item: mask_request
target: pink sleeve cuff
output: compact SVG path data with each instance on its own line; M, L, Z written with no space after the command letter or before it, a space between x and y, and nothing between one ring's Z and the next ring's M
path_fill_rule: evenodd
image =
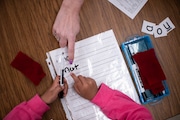
M93 103L101 107L102 108L107 104L105 103L109 103L108 102L112 97L114 93L112 89L111 89L103 83L102 83L96 95L91 101Z
M36 95L27 102L28 105L33 111L41 116L48 110L51 108L41 99L39 95L36 94Z

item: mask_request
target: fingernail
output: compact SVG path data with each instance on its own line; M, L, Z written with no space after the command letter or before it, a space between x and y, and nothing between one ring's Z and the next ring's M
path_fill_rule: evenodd
M73 60L69 60L69 63L72 64L73 62Z

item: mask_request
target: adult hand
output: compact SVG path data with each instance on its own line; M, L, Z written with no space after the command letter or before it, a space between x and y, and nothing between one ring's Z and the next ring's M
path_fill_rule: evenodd
M59 92L63 91L64 92L64 96L66 96L68 88L68 85L66 80L64 80L64 86L60 86L59 81L60 77L58 76L57 75L53 83L49 89L41 96L41 99L47 104L49 104L53 102L57 99L58 95Z
M79 13L81 6L82 5L84 0L63 0L63 2L60 9L58 13L52 29L53 34L55 37L59 42L60 47L64 47L67 46L68 48L68 57L70 64L72 64L74 57L74 51L76 36L79 33L80 29L80 22Z
M71 76L74 80L75 81L74 86L75 91L81 96L86 99L91 100L93 99L96 94L98 90L97 84L96 84L95 80L94 80L91 78L82 76L82 75L77 76L73 73L71 73Z

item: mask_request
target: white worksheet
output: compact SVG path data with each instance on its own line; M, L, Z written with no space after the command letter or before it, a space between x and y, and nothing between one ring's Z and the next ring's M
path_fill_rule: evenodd
M116 39L114 34L112 30L110 30L99 34L80 41L75 43L75 58L71 66L67 60L63 69L65 69L65 77L67 80L69 87L67 96L61 100L66 113L68 119L79 120L109 120L101 111L98 106L95 105L89 101L79 96L75 91L73 87L74 81L70 75L70 71L78 75L82 75L93 78L96 82L99 87L103 83L109 86L110 88L118 90L122 92L134 100L135 102L140 103L138 96L131 78L127 67ZM60 66L59 60L61 53L63 49L59 48L59 49L54 50L47 53L48 57L52 61L51 64L53 64L58 74ZM67 55L67 48L65 51L65 59Z
M145 4L148 0L107 0L110 2L124 13L132 19L136 18L135 17Z

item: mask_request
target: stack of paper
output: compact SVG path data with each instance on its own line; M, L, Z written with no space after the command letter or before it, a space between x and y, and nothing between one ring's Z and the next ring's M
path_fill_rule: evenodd
M74 81L71 77L69 73L73 72L77 75L82 75L93 78L96 82L99 87L101 83L104 83L110 87L110 88L118 90L122 92L131 98L138 103L140 103L138 96L128 70L121 52L116 39L112 30L107 31L86 39L76 42L75 47L75 58L71 66L67 60L64 65L65 73L65 77L69 85L68 92L67 96L61 100L68 119L79 120L85 120L89 119L98 120L109 120L101 111L98 106L95 105L89 101L79 96L75 91L73 87ZM58 70L62 67L60 65L59 59L61 55L62 48L60 48L46 53L48 58L46 60L52 76L53 78L57 75L55 73L59 74ZM67 48L65 48L65 55L67 58Z
M132 19L136 18L135 17L139 12L148 0L107 0L110 2L115 6L129 17Z

